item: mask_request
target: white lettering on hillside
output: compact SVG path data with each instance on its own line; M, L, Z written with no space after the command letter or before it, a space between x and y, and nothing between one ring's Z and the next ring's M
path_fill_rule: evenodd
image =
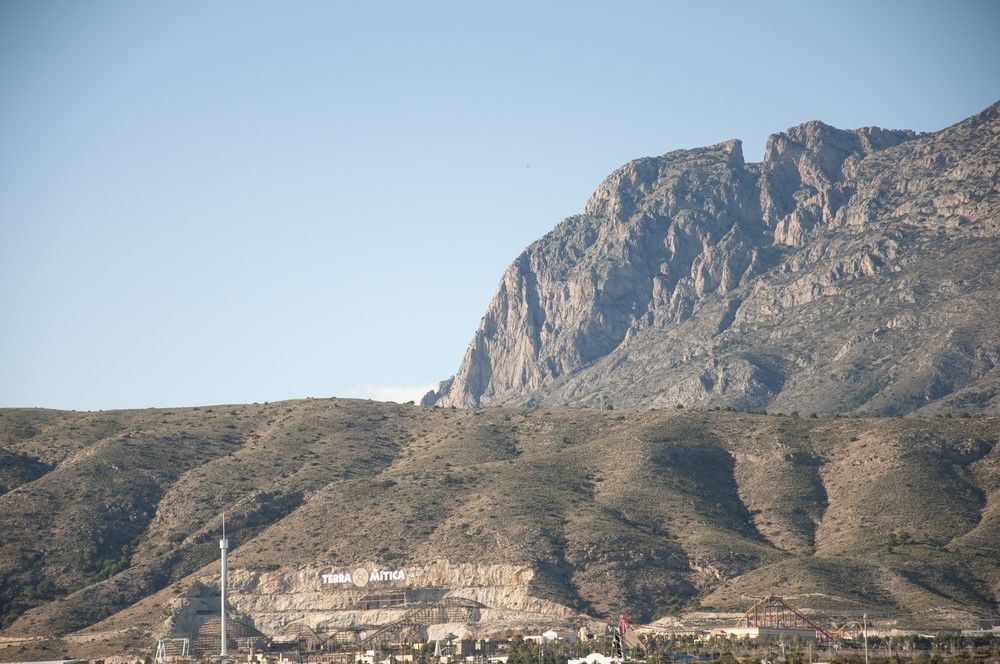
M406 575L405 570L376 570L369 573L368 582L402 581L406 579ZM321 575L322 583L327 584L347 584L355 582L350 572L329 572ZM355 570L356 574L362 570Z

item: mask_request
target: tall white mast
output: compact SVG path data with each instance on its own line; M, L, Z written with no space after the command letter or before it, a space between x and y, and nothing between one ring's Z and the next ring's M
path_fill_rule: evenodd
M863 616L863 628L864 648L865 664L869 664L868 636L867 619L867 615L866 612Z
M224 659L227 655L226 603L227 575L227 553L229 544L225 534L225 513L223 513L223 518L222 539L220 540L221 560L221 578L220 582L221 612L221 640L220 657Z

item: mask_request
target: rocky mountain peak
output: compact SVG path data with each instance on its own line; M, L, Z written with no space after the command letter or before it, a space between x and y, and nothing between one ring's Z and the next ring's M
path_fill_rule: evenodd
M624 220L636 212L641 205L670 185L680 169L741 169L744 165L742 142L736 138L709 147L671 151L659 157L647 157L634 160L617 169L597 187L585 206L583 214L611 219Z
M506 272L456 375L423 401L451 405L537 403L646 406L686 404L826 411L906 412L939 404L969 390L976 391L975 403L992 409L1000 380L993 357L1000 357L1000 338L969 312L1000 319L995 293L999 285L997 199L1000 186L999 104L977 116L934 134L869 127L846 131L812 120L769 137L762 162L745 164L740 140L634 160L615 170L597 187L581 214L567 219L524 251Z
M769 165L787 161L796 162L805 159L813 164L827 182L837 182L842 178L841 168L846 159L853 157L862 158L875 152L892 147L915 137L917 133L907 130L887 130L877 127L869 127L853 130L842 130L818 121L810 121L770 136L765 145L764 164Z

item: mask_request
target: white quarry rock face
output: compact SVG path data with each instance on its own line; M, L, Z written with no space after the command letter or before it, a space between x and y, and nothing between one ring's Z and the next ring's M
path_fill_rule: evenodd
M381 582L370 581L364 588L351 584L324 584L321 577L333 570L327 565L315 565L261 572L237 568L230 569L230 601L237 613L250 618L258 629L269 635L279 634L296 625L305 625L313 629L329 632L361 626L383 625L399 619L406 608L358 609L358 602L363 596L405 590L417 602L429 602L450 597L468 599L483 605L479 620L469 623L448 623L431 627L432 631L452 632L460 636L493 633L507 629L580 623L581 616L566 606L530 595L529 586L535 572L529 567L503 564L452 563L447 560L437 560L403 567L404 579ZM177 604L172 624L191 630L184 616L200 607L203 601L188 601ZM217 587L218 576L207 576L200 581L207 587ZM370 571L386 568L368 561L352 567L361 567Z

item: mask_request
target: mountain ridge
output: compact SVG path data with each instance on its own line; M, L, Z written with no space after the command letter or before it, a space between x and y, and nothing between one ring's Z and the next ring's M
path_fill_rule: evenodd
M14 462L0 465L1 587L0 660L23 660L27 654L95 656L146 651L159 636L193 634L218 603L218 536L226 513L234 613L271 637L299 627L334 632L392 621L393 611L358 610L350 593L322 585L321 575L331 570L407 568L412 590L472 599L486 606L479 620L447 629L479 634L599 621L626 611L637 623L694 610L739 611L749 598L773 593L809 596L799 604L822 615L848 615L860 605L882 620L923 627L966 625L1000 614L1000 575L996 546L1000 538L1000 421L993 417L800 417L682 409L449 409L341 399L317 399L291 402L93 413L0 409L0 451Z
M594 191L581 214L569 217L525 250L506 271L456 375L425 396L423 403L461 406L506 404L668 406L678 403L708 407L892 414L930 408L992 412L997 408L996 365L1000 352L997 335L972 330L975 342L942 340L918 328L961 295L991 322L1000 316L995 299L983 295L1000 284L995 268L1000 149L999 102L977 115L933 134L868 127L844 131L814 120L769 137L762 162L745 163L739 140L633 160L612 172ZM859 381L831 397L823 373L845 374L878 358L899 374L923 373L907 394L890 394L884 380ZM887 364L874 348L857 348L857 321L866 318L863 331L878 336L892 330L895 357ZM752 327L765 328L773 338L789 328L817 337L818 351L754 337ZM955 354L957 370L914 366L920 354L941 360ZM968 314L948 312L949 322L966 336L977 322ZM952 267L942 249L954 250L966 262ZM838 315L845 320L827 330L819 322ZM881 293L903 290L892 304ZM926 304L920 290L938 291ZM725 333L736 323L743 334ZM950 401L964 391L977 394Z

